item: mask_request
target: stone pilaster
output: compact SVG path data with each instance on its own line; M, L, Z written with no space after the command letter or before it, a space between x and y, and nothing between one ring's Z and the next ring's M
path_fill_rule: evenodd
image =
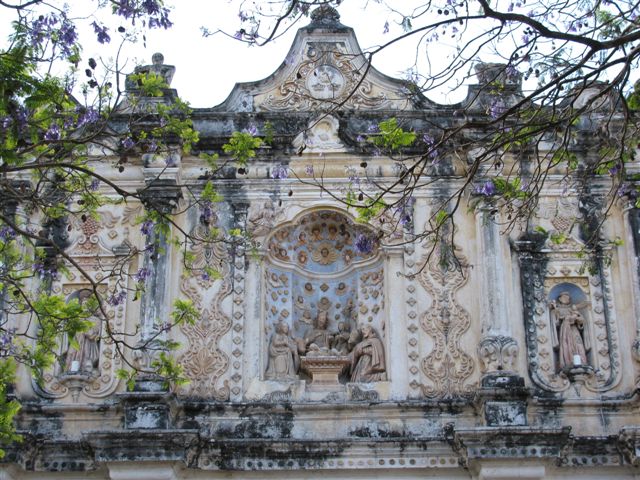
M232 341L233 345L231 367L231 387L230 394L231 400L242 400L243 386L243 356L244 350L243 339L244 335L246 286L245 284L247 263L246 262L245 252L246 246L242 243L238 243L235 247L233 258L232 281L233 286L232 295ZM235 227L242 232L246 232L247 222L248 204L244 203L233 204L234 222Z
M494 372L515 372L519 348L517 342L512 335L512 330L509 320L507 286L507 279L512 274L504 266L505 252L505 240L501 237L496 219L497 209L490 200L482 200L475 208L477 236L480 248L478 254L479 261L481 312L481 322L482 328L480 341L478 345L478 352L482 371L485 375Z
M407 352L407 319L406 306L404 300L405 278L401 273L405 270L403 263L404 251L404 245L391 245L383 248L386 255L385 276L385 283L387 287L388 315L389 320L387 323L388 341L384 347L388 349L387 360L387 367L392 387L391 396L395 398L407 398L409 381L408 357L404 355L394 355L390 352Z
M631 278L633 306L636 333L632 346L632 353L635 360L640 362L640 209L635 207L635 201L631 200L624 210L624 214L626 234L625 243L633 247L633 251L629 252L631 259Z
M143 266L147 271L148 275L145 285L145 290L142 296L140 317L141 321L139 347L145 347L133 352L137 367L143 372L149 371L153 360L162 348L156 345L158 341L166 340L166 331L163 327L164 323L169 321L170 311L170 285L168 281L171 277L171 248L170 244L171 228L166 233L155 228L147 237L147 248L144 255ZM164 179L156 179L139 192L146 209L156 211L164 216L172 213L181 197L180 188L174 180ZM160 389L154 380L147 384L151 380L147 378L142 380L140 387L143 391L149 388L153 390Z

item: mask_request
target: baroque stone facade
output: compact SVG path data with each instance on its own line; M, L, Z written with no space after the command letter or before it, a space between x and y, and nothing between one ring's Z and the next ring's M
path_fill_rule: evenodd
M122 261L132 249L145 246L135 220L149 203L176 212L183 200L182 189L203 189L206 168L197 155L175 150L170 159L141 154L123 177L96 163L103 174L145 192L144 203L112 206L97 219L70 227L68 253L105 288L115 279L101 277L107 266L133 272L144 266L152 276L140 301L116 305L71 347L64 341L64 359L37 384L24 374L14 390L24 406L17 421L24 441L9 447L0 467L1 479L70 478L86 479L331 478L537 479L582 476L593 478L638 478L640 461L639 385L640 361L640 215L635 207L615 202L602 228L608 237L626 240L604 247L592 266L585 269L579 223L588 221L604 203L608 186L595 179L588 195L561 191L562 172L551 171L533 220L540 229L516 228L508 234L501 233L502 213L487 199L467 197L468 207L455 212L455 245L412 241L441 200L459 189L468 150L445 155L427 175L433 181L414 192L415 201L402 206L410 222L387 216L363 223L327 192L340 192L359 175L383 179L395 176L392 159L377 155L358 138L391 115L416 132L429 132L432 124L456 124L456 111L486 116L486 100L474 85L460 105L438 105L367 65L351 29L342 25L334 9L319 8L297 36L285 63L266 80L237 85L221 106L193 111L201 152L217 153L235 130L272 128L274 140L241 172L233 168L212 179L224 198L205 219L192 212L178 217L178 224L196 240L214 226L222 232L247 231L257 248L193 242L188 246L191 275L183 275L183 258L161 234L151 240L163 255L143 254L137 266ZM145 371L162 348L134 352L129 359L144 373L132 392L114 374L123 364L97 326L104 322L143 341L155 338L180 342L176 357L190 383L169 392ZM168 331L162 327L176 298L190 299L201 314L197 322ZM69 298L83 299L83 278L74 269L53 288ZM154 64L135 71L157 70L170 83L174 70L155 55ZM505 101L518 96L519 82L506 82ZM499 65L480 65L476 72L480 83ZM565 241L556 243L540 231L560 234ZM126 100L119 108L125 115L132 107ZM128 98L139 94L131 83Z

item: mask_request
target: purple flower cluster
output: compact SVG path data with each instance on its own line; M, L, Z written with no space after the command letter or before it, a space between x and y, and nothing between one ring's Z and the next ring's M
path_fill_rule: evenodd
M632 200L636 200L638 197L638 192L635 186L629 183L623 183L619 188L617 194L620 197L627 197Z
M127 295L126 291L122 290L117 293L115 293L108 298L107 301L111 306L117 306L122 304L126 299Z
M5 225L0 228L0 240L7 242L15 238L16 236L16 232L10 227Z
M279 179L284 179L288 178L289 174L288 167L284 165L280 165L273 168L271 172L271 178L281 180Z
M56 265L46 265L42 263L37 263L33 265L34 272L42 279L49 278L55 281L58 277L58 271Z
M247 133L252 136L254 136L254 137L258 135L258 131L256 126L254 124L250 124L248 127L242 130L243 133Z
M28 34L31 44L35 47L41 47L47 41L52 40L55 45L59 46L63 56L67 57L71 56L73 52L73 48L76 44L78 37L75 26L65 15L48 14L50 15L41 15L31 23L28 28Z
M126 19L131 19L133 24L138 17L144 16L148 18L148 24L149 28L162 28L167 29L173 25L169 18L169 9L162 6L162 2L158 0L120 0L116 9L116 14L121 16Z
M356 251L360 254L365 255L370 254L373 250L375 246L375 240L368 236L363 234L358 234L356 238L354 246Z
M52 124L49 128L45 133L44 138L47 141L56 141L60 140L61 136L60 127L56 124Z
M89 188L90 191L97 191L100 185L100 180L96 178L93 178L88 188Z
M147 268L145 267L141 267L134 275L133 273L133 277L135 281L140 283L144 283L149 276L151 275L151 271Z
M314 174L314 169L313 165L306 165L305 168L305 173L308 175L313 176Z
M413 209L415 202L415 198L411 197L406 197L401 200L396 206L394 210L395 215L397 215L399 219L399 223L404 226L410 225L412 223L413 213Z
M488 180L480 186L476 187L475 192L476 194L488 197L494 196L498 194L497 188L492 180Z
M92 108L90 108L85 111L81 113L78 119L77 127L79 128L83 126L95 123L99 120L100 117L98 111Z
M153 232L155 227L153 220L147 219L141 225L140 230L142 234L146 236L150 236Z
M213 217L213 212L212 203L208 201L203 201L199 204L200 210L200 222L207 225L210 224Z
M126 150L128 150L134 147L135 145L135 143L132 138L128 137L126 137L126 138L122 140L122 147Z
M619 163L617 163L611 167L608 171L611 176L616 176L622 169L622 165Z
M98 42L102 44L109 43L111 39L108 33L108 29L105 25L100 25L94 21L91 25L94 29L94 31L97 37Z
M427 133L425 133L422 138L422 140L427 148L427 156L431 159L433 163L436 163L439 155L438 149L434 147L437 145L435 140L432 136Z
M489 108L489 114L491 118L496 119L500 117L505 113L507 109L504 103L501 99L494 98Z

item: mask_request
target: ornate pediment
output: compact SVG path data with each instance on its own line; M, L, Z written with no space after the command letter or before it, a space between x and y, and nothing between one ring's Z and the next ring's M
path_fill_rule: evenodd
M264 80L236 85L228 98L218 109L229 111L261 112L355 110L412 110L417 97L407 82L385 76L370 65L368 56L360 49L352 29L339 23L337 11L330 9L319 18L315 17L310 25L299 30L292 47L284 62L276 72Z

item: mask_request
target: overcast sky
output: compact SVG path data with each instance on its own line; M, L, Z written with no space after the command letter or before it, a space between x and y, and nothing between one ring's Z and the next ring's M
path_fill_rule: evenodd
M264 47L251 46L220 34L204 38L200 27L206 27L212 30L220 27L233 34L239 26L238 11L239 0L191 0L175 1L167 0L166 4L173 5L171 18L175 25L171 29L146 31L146 42L140 37L138 43L125 45L120 55L120 69L129 73L136 64L148 64L154 52L163 52L166 64L175 65L177 69L172 85L182 97L194 107L210 107L221 103L229 94L235 83L259 80L272 74L284 60L291 45L297 29L311 20L305 19L276 41ZM116 30L119 25L130 27L124 20L107 15L102 11L96 9L96 3L85 0L68 0L69 16L89 19L76 21L79 27L85 26L81 31L84 62L90 57L101 58L107 63L115 58L120 42ZM372 0L367 2L366 9L361 8L365 0L345 0L339 8L342 23L354 28L361 47L365 49L390 40L394 34L402 34L402 28L387 15L382 6ZM373 65L385 74L396 77L403 77L403 73L414 61L416 54L415 40L388 49L375 56ZM111 44L101 45L96 42L95 35L89 26L95 16L110 27ZM0 20L0 35L5 39L9 32L8 17ZM451 102L459 100L459 96L446 98L440 94L434 100ZM386 19L390 20L390 33L383 34ZM420 0L402 0L403 8ZM123 58L128 59L123 67Z

